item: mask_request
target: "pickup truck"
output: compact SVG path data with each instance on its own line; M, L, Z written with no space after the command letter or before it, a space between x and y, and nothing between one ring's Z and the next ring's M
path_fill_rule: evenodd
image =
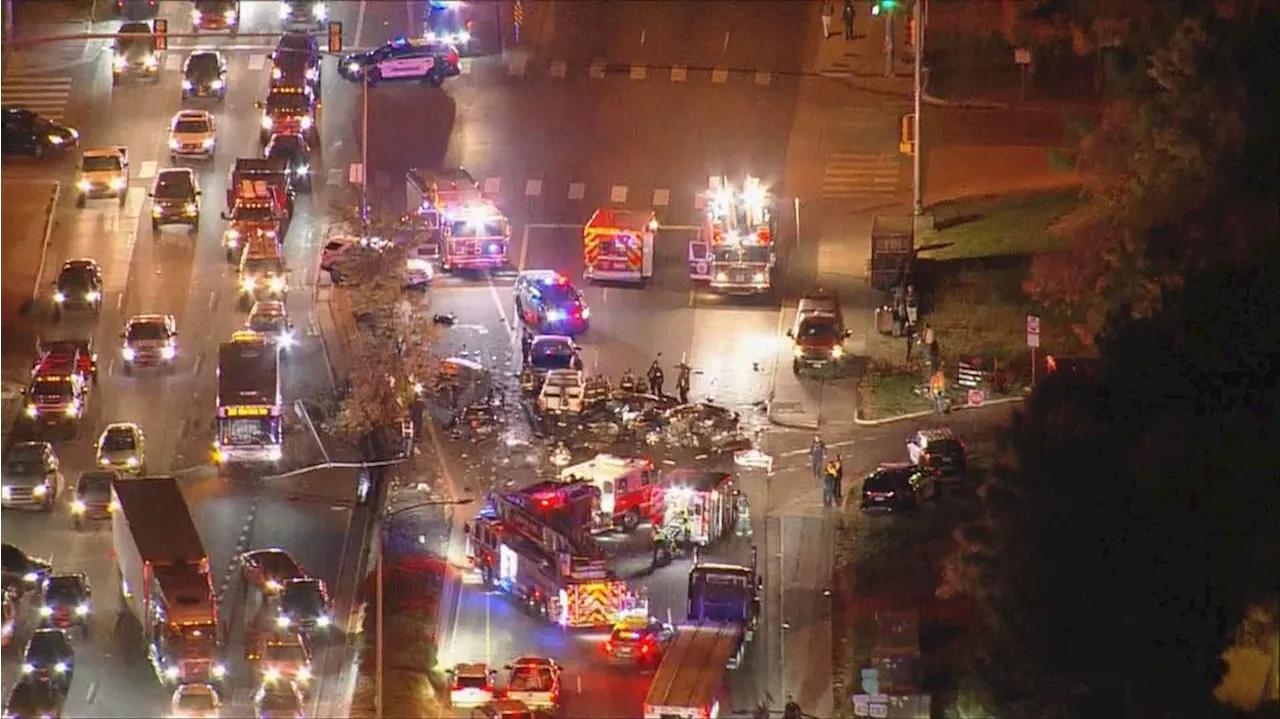
M117 198L120 205L124 205L127 194L129 171L128 149L123 146L89 149L82 153L77 179L77 208L85 207L87 199L111 197Z

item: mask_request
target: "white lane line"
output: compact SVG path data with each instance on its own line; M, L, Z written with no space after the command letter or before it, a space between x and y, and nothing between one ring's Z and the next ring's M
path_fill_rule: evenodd
M340 186L344 184L343 179L343 174L341 168L329 168L326 173L326 186Z
M255 54L248 57L247 70L256 72L264 70L266 66L266 55Z
M525 196L528 197L540 197L542 192L542 179L530 179L526 181Z
M461 75L468 75L472 73L472 60L469 58L465 58L459 60L459 71Z
M526 225L523 231L522 236L521 245L518 257L518 271L523 272L527 266L527 260L530 226Z
M624 185L614 185L611 187L610 198L610 202L621 204L626 202L628 193L628 188Z
M681 65L672 66L670 78L671 82L676 83L682 83L686 81L688 70L687 66Z
M562 60L555 60L551 62L550 69L550 74L552 78L565 78L567 73L567 63Z
M643 65L632 65L630 69L630 79L635 80L642 80L646 79L647 73L647 68Z
M755 85L764 86L770 85L772 72L768 71L757 71L755 74Z
M569 183L567 199L570 200L582 200L585 195L585 183L576 183Z
M164 71L176 71L180 69L182 64L182 57L176 54L170 54L166 55L164 65Z
M711 81L714 84L726 84L728 77L728 70L723 68L717 68L713 70Z
M357 16L355 28L355 34L353 41L356 46L360 47L361 38L364 26L367 0L360 0L358 6Z
M589 77L592 79L603 79L605 75L606 63L601 60L596 60L591 63L589 70Z
M669 206L670 196L670 189L655 189L653 193L652 203L655 208L663 208Z
M527 74L528 59L524 57L517 57L512 59L508 67L508 75L515 77L523 77Z
M138 167L138 178L145 180L154 178L158 170L158 162L153 160L148 160L140 163Z
M482 190L483 194L492 197L496 197L500 194L501 186L501 177L488 177L484 180Z

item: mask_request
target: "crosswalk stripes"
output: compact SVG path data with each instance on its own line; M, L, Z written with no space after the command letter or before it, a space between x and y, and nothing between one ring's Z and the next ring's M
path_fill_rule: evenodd
M896 192L899 180L900 162L896 155L869 154L837 154L829 155L825 164L819 197L825 199L888 198Z
M62 122L65 118L66 108L69 102L73 81L71 77L50 75L26 75L18 74L5 77L0 82L0 103L4 108L23 107L31 110L55 122Z

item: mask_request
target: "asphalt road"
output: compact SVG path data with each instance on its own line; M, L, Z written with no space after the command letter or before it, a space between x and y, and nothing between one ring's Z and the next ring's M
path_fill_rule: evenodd
M314 574L335 585L340 578L340 561L353 558L343 547L354 490L354 472L334 471L274 480L251 475L224 476L207 466L214 408L216 346L245 321L236 304L234 271L219 248L227 171L235 157L259 155L258 116L253 104L265 91L271 39L200 39L195 41L173 38L158 83L128 83L112 88L107 57L55 75L44 75L50 85L70 85L57 111L82 131L82 148L122 144L130 149L131 175L127 202L95 201L78 211L66 192L58 208L44 273L50 280L64 258L94 256L104 268L106 289L103 311L97 320L69 317L57 326L49 321L47 292L34 317L44 337L95 338L102 374L77 437L55 443L70 483L93 462L92 442L105 424L114 421L137 421L146 433L150 473L178 475L225 600L221 611L232 629L232 655L239 651L237 629L247 616L227 570L235 552L256 546L284 546ZM79 534L71 529L64 500L52 516L5 512L4 540L54 560L58 568L87 570L96 589L94 619L99 629L78 654L78 669L67 705L72 716L157 716L167 704L167 695L148 674L134 625L121 617L106 526ZM193 46L223 48L230 55L229 93L225 103L209 105L218 122L218 149L213 161L197 166L203 191L202 223L196 234L171 227L152 233L146 194L157 169L172 165L167 153L167 123L180 106L180 61ZM285 403L328 391L328 377L310 309L326 188L321 180L311 198L301 197L286 242L286 260L291 269L289 308L303 341L285 368ZM119 334L127 317L140 312L173 313L180 331L178 364L169 375L143 370L128 378L121 373ZM342 140L350 113L344 111L343 87L334 84L325 111L335 105L334 121L322 120L323 152L313 165L319 180L327 163L349 163ZM314 440L289 413L285 464L299 464L316 456ZM245 3L244 33L279 30L270 4ZM20 175L74 182L73 158L20 168ZM173 33L190 28L188 4L172 3L163 9ZM340 642L320 660L322 674L349 665ZM349 44L354 44L355 4L335 4L333 15L346 23ZM233 710L242 710L252 688L242 683L232 690ZM326 713L341 713L341 698L323 690L320 694ZM5 652L6 670L17 660L24 637Z

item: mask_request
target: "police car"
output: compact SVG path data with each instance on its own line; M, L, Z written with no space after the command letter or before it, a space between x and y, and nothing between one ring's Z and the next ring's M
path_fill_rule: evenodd
M455 47L464 53L472 49L473 38L472 34L473 22L463 17L463 12L457 8L438 8L434 7L428 12L426 23L428 40L435 40Z
M445 78L460 75L459 56L456 48L443 42L430 39L413 39L399 38L371 51L344 56L339 64L339 72L342 77L353 82L363 82L366 77L370 86L382 81L415 80L435 86L441 85Z
M581 294L564 275L552 270L535 270L520 273L515 281L514 292L516 313L524 324L537 333L561 333L572 336L585 333L589 326L590 311Z

